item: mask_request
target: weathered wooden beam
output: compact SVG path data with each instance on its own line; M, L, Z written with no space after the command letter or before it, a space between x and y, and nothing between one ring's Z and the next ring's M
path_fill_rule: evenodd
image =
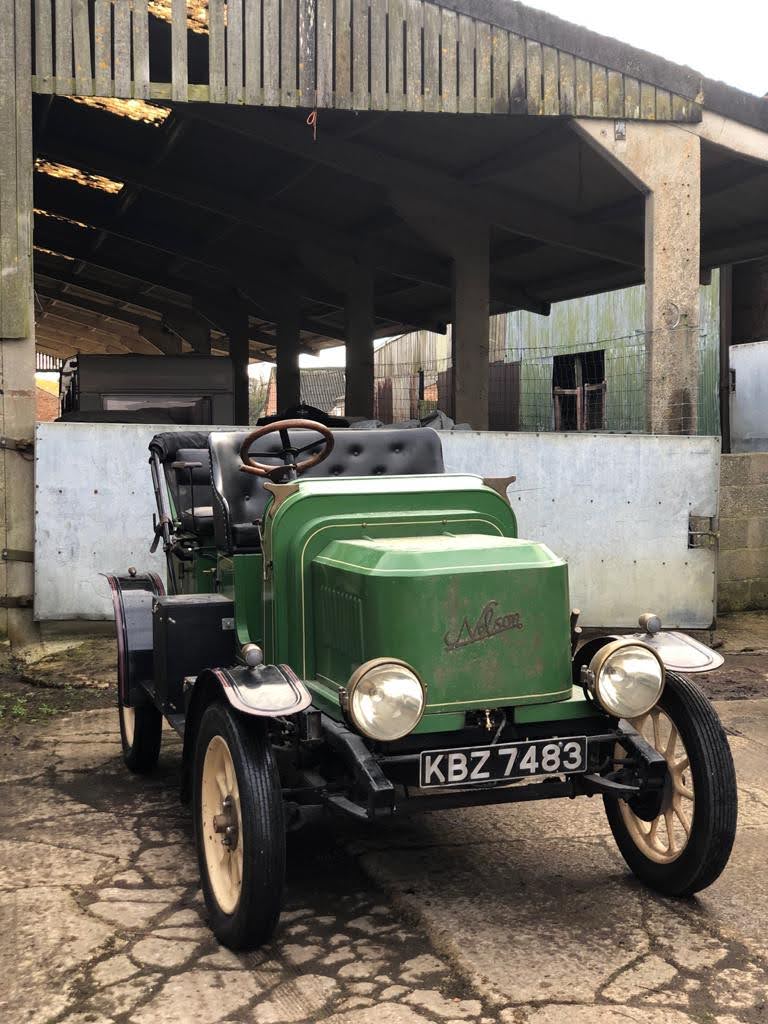
M209 210L235 223L254 227L269 234L298 242L311 240L357 254L368 245L355 233L346 232L332 225L282 210L273 203L257 204L247 197L212 188L209 184L124 159L119 159L92 146L85 152L70 140L48 135L40 144L40 155L74 164L89 170L119 177L124 181L199 209ZM407 247L378 242L370 247L370 256L376 266L405 278L443 285L448 281L448 268L445 261L429 253Z

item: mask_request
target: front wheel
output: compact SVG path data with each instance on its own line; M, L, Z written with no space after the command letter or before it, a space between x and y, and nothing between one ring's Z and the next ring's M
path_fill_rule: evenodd
M281 907L285 868L285 832L281 791L265 722L241 717L217 702L205 710L196 740L194 762L194 803L195 837L203 892L213 932L222 944L232 949L249 949L269 941L277 925Z
M737 817L737 792L734 765L728 742L716 712L699 687L687 678L667 672L665 687L659 702L650 712L630 723L667 761L667 780L660 794L627 801L605 798L606 814L619 850L635 875L655 890L669 896L689 896L711 885L726 867L734 841ZM617 756L626 756L624 749L617 745Z

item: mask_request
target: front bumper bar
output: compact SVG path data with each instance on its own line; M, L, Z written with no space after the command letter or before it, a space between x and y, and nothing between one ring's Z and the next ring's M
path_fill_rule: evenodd
M478 806L597 795L629 800L651 790L658 791L664 786L667 775L666 760L626 721L621 719L613 730L587 737L589 751L604 749L605 754L598 770L583 774L548 777L533 783L501 783L469 788L443 788L438 792L427 792L417 796L401 795L386 772L387 767L412 765L418 770L419 752L390 756L373 754L361 737L337 722L323 716L323 732L330 747L343 759L355 782L349 790L338 792L325 787L320 795L328 809L366 820L373 820L383 817L413 815L431 811L470 806ZM615 744L620 744L626 752L617 769L614 753Z

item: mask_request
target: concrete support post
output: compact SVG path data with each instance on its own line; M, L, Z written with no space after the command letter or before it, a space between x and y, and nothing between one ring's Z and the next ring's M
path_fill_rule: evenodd
M452 381L454 400L453 418L459 423L469 423L474 430L487 430L489 425L488 387L489 369L489 234L486 226L480 225L475 230L468 232L454 249L452 284Z
M575 123L578 132L646 194L645 232L647 427L651 433L696 434L699 366L700 268L700 137L677 125L647 123L581 120Z
M276 335L277 358L276 367L277 409L281 411L300 404L301 396L299 359L301 310L299 293L293 288L287 288L279 299Z
M247 313L243 312L233 317L228 331L229 343L229 356L233 366L234 374L234 418L235 425L249 425L249 378L248 374L249 356L249 325Z
M370 268L360 266L348 277L345 314L346 360L345 415L369 419L373 417L374 407L374 352L373 345L374 323L374 306L373 275Z
M12 648L19 648L40 639L31 604L34 587L34 460L33 445L36 416L35 389L35 354L32 247L32 119L30 6L13 0L0 0L0 137L3 143L0 152L0 436L5 440L0 450L0 545L5 553L0 563L0 632L7 632Z

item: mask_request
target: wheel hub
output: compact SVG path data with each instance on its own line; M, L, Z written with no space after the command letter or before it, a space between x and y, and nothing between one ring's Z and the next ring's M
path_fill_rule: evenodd
M236 849L239 841L239 832L236 813L233 800L231 795L227 795L222 801L220 813L214 816L213 821L214 832L221 835L221 842L228 850L232 851Z

